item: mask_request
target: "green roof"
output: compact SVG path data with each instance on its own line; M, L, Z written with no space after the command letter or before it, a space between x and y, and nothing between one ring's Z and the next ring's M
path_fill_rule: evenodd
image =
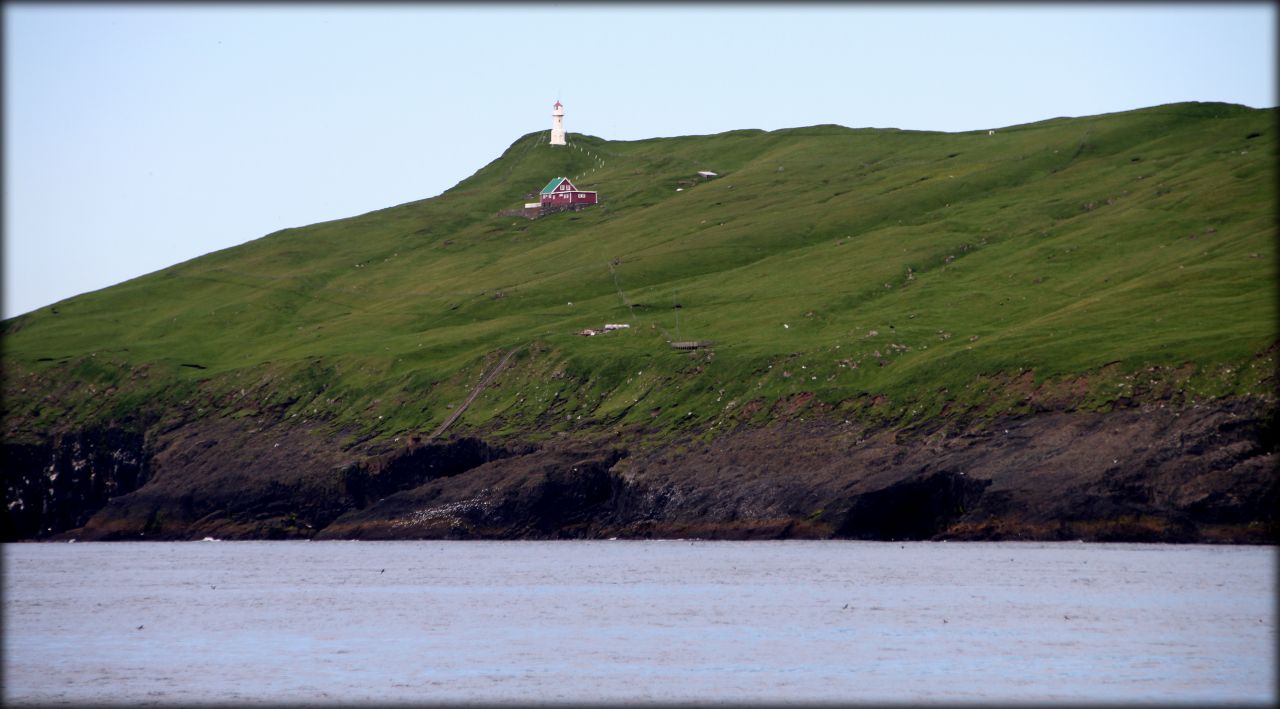
M565 177L555 177L541 190L540 194L547 194L551 193L558 184L562 181L568 179Z

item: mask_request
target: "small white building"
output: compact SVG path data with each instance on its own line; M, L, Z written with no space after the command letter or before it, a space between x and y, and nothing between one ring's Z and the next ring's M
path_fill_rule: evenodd
M562 146L566 145L565 133L563 125L563 121L564 113L562 104L557 100L554 105L552 114L553 122L549 143L554 146L557 145Z

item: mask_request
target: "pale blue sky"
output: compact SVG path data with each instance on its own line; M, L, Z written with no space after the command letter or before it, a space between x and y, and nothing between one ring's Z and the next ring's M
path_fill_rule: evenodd
M82 5L39 2L4 5L4 318L287 228L349 216L438 194L495 158L521 134L550 128L549 107L557 97L566 104L566 130L623 140L820 124L953 131L993 128L1063 116L1094 115L1180 101L1224 101L1259 107L1276 106L1275 4L777 4L481 4Z

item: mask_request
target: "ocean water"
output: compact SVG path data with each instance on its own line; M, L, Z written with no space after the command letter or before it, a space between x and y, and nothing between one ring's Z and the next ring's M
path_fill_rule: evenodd
M677 703L896 702L925 703L1272 703L1276 702L1276 548L1058 543L685 542L671 541L461 542L247 542L12 544L3 546L3 699L5 704L356 703Z

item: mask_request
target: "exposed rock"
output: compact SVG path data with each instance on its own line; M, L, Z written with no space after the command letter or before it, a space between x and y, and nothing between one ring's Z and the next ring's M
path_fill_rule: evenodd
M600 536L599 531L613 518L625 494L626 484L609 470L625 454L621 451L591 452L578 448L540 450L487 463L455 478L432 480L418 487L392 495L365 510L355 510L340 517L319 534L319 538L351 538L380 539L413 538L554 538Z
M123 438L106 447L100 434L63 437L55 447L6 446L6 477L11 538L34 538L67 529L60 538L102 539L303 538L548 538L625 537L937 539L1063 539L1274 543L1277 537L1276 419L1264 405L1244 400L1175 409L1160 404L1101 413L1051 411L1003 420L942 420L914 429L868 429L814 409L801 419L781 416L765 427L743 426L707 442L695 437L654 446L638 430L627 437L566 437L550 443L495 445L473 438L372 450L305 427L260 428L246 421L206 421L165 434L151 453L143 455L140 438ZM24 517L26 506L37 504L41 515Z
M57 436L45 444L5 443L0 454L0 468L4 470L5 506L0 511L0 541L43 537L82 525L112 497L131 492L149 480L150 459L141 434L112 428L95 428Z

